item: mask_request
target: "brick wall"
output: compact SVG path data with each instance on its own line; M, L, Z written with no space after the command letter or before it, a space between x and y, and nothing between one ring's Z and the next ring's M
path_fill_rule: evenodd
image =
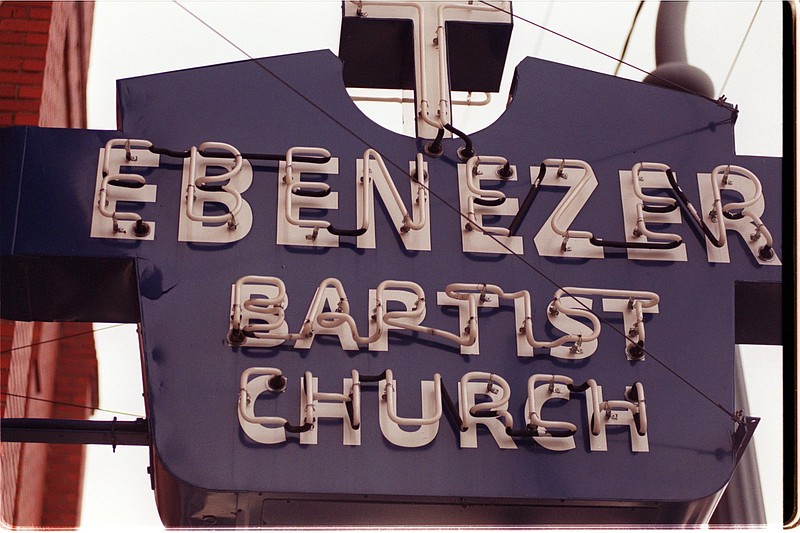
M5 1L0 4L0 125L23 125L61 127L86 127L86 82L88 70L93 9L93 2L27 2Z
M93 9L93 2L22 2L0 1L0 126L86 127L86 88ZM56 418L88 418L93 410L54 403L94 406L98 404L97 364L91 324L65 323L17 323L0 319L0 415L7 417ZM72 445L0 443L1 488L0 517L3 526L65 528L75 527L79 524L85 447Z
M0 397L3 405L2 416L26 418L62 418L85 419L91 416L93 410L77 406L96 406L98 401L97 368L91 324L69 323L21 323L1 320L3 366L7 369ZM2 443L2 508L0 514L3 524L18 527L37 527L70 528L79 524L85 447L75 445Z

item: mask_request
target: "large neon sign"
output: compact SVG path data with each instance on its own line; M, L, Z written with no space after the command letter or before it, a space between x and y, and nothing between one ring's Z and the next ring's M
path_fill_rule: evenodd
M781 280L781 161L734 155L730 112L696 97L531 59L517 67L518 88L507 112L491 127L472 135L475 157L458 158L461 139L443 139L440 158L426 153L424 141L389 133L362 116L341 86L341 61L324 51L123 80L119 86L122 132L16 129L3 131L3 255L127 259L134 263L157 488L162 502L177 494L183 525L200 525L205 514L237 516L236 508L285 510L304 501L323 522L334 513L323 502L483 509L485 521L504 520L503 508L526 509L522 522L536 521L532 509L579 503L596 509L610 502L643 509L649 520L670 521L665 502L712 500L730 477L735 462L730 415L692 390L687 381L721 406L733 406L733 282Z

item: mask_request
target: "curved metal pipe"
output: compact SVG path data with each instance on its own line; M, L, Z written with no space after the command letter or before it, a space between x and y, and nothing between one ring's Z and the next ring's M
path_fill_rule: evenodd
M672 1L660 1L656 24L655 45L656 65L659 66L663 64L672 62L687 63L687 57L685 41L685 24L688 1L670 0Z

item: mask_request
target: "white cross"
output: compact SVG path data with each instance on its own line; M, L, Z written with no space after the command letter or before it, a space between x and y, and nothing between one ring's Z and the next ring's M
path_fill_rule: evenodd
M415 74L416 85L415 98L418 137L429 139L434 138L442 127L451 122L451 108L446 41L444 27L446 21L453 20L480 22L510 22L511 1L495 1L491 3L500 9L472 0L444 1L365 0L361 1L352 0L345 3L345 16L359 16L385 19L398 18L414 20Z

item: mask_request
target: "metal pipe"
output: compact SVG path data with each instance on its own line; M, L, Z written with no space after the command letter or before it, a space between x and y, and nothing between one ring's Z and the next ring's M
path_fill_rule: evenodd
M4 442L23 442L73 444L91 444L145 446L150 446L150 436L147 420L140 418L133 421L107 421L60 419L14 418L3 418L0 424L0 439Z
M685 21L688 1L660 1L656 27L655 45L656 69L644 79L644 83L695 93L713 99L714 89L713 83L709 76L702 70L689 64L687 58L685 39Z
M685 23L688 1L660 1L656 24L655 45L656 65L672 62L687 63L687 57L685 41Z

